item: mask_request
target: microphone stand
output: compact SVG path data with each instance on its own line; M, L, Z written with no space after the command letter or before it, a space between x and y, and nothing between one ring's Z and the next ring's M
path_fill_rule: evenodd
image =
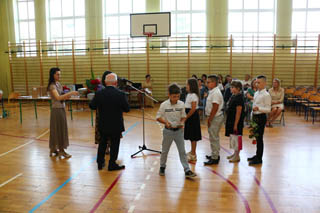
M144 104L145 96L146 96L150 99L156 102L158 102L157 100L147 94L143 91L135 87L130 84L127 85L138 92L142 95L142 112L143 128L143 145L141 146L139 146L139 151L131 155L131 159L132 158L136 155L145 150L158 153L161 154L161 152L156 150L148 149L145 144L145 126L144 109Z

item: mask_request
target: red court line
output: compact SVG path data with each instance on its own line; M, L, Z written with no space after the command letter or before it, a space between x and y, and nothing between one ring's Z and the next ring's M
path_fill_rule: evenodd
M5 136L17 138L28 139L30 139L38 141L48 142L50 140L41 139L37 139L36 137L20 136L6 134L0 133L0 136ZM81 145L79 144L71 143L69 144L81 147L92 148L97 148L94 146Z
M99 206L100 206L103 201L107 196L119 180L121 176L123 173L123 171L122 171L113 182L108 188L106 191L99 200L90 211L90 213L92 213L96 211Z
M35 137L21 136L12 135L1 133L0 134L1 136L5 136L18 138L27 139L31 139L41 141L49 141L47 140L42 139L38 139Z
M254 179L256 183L263 193L269 205L272 210L273 213L277 213L278 212L269 195L261 184L261 183L256 176L252 174L249 172L254 178ZM222 150L224 150L226 153L231 154L233 154L230 151L222 146L220 146ZM209 141L209 139L207 137L203 136L203 138ZM241 162L240 165L242 165Z
M214 171L214 170L207 167L204 167L213 173L218 176L230 185L234 189L241 199L245 206L246 210L247 213L251 213L251 210L248 202L244 196L240 191L238 188L233 182L226 178L216 171Z

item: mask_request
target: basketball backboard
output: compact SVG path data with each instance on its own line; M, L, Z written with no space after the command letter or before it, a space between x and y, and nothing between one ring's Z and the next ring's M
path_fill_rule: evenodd
M130 14L130 37L134 38L135 37L146 37L151 33L153 38L154 37L167 37L171 36L171 13L169 12L161 12L157 13L138 13Z

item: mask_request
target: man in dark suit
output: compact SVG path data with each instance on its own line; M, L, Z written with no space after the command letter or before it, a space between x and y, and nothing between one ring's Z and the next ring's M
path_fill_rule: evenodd
M97 161L98 165L98 170L101 170L105 165L105 155L107 144L106 142L108 138L111 140L110 154L110 158L108 168L109 171L116 170L120 170L126 167L123 165L118 165L116 161L118 157L119 150L120 140L121 135L124 130L123 112L129 112L129 105L125 93L116 88L117 86L117 75L113 73L107 75L105 80L106 86L103 90L96 92L95 96L89 105L91 109L99 109L99 131L101 135L101 140L99 144Z

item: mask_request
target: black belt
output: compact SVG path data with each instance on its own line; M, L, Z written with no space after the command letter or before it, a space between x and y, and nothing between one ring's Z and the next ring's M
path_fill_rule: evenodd
M177 131L182 128L169 128L165 127L165 129L173 131Z
M266 116L266 113L263 113L259 114L253 114L253 116L257 117Z

